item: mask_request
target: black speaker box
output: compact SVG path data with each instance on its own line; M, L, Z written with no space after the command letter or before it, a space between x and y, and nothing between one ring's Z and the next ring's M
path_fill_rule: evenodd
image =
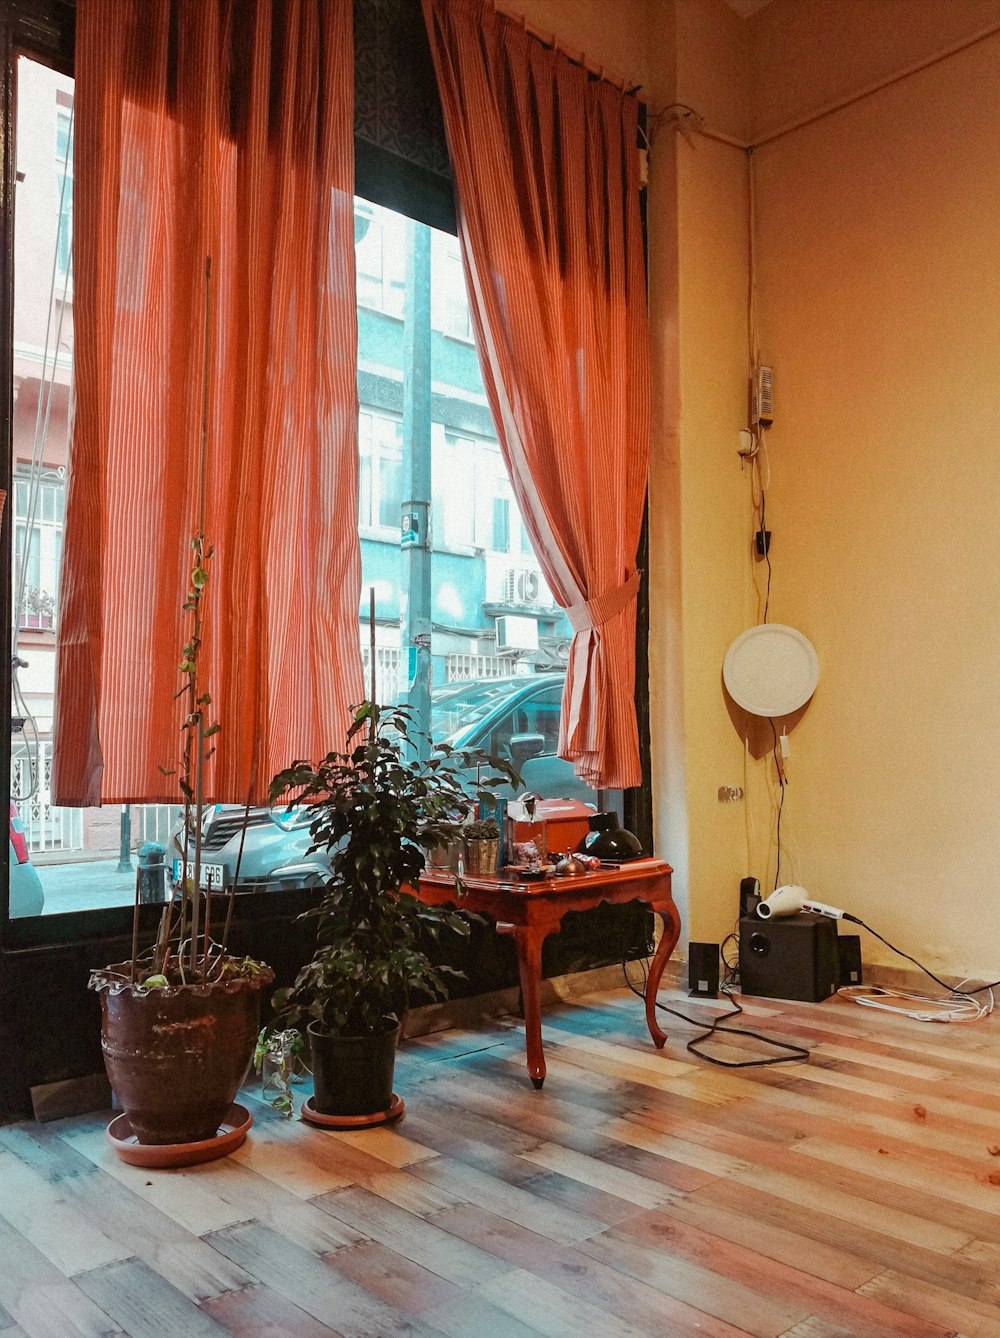
M740 986L742 994L761 997L817 1002L829 997L838 987L839 973L836 922L828 917L809 913L800 913L794 916L763 920L756 916L741 918L740 923L739 952Z
M690 942L688 946L689 992L691 996L716 998L718 995L720 976L720 947L718 943Z
M861 947L861 939L859 935L840 935L837 940L839 963L839 983L841 987L863 983Z

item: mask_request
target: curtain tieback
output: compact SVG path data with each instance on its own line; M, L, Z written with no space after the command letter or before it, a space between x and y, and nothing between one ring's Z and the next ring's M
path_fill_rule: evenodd
M623 610L637 596L642 574L638 568L625 583L589 600L567 607L565 612L575 633L591 630L604 624Z

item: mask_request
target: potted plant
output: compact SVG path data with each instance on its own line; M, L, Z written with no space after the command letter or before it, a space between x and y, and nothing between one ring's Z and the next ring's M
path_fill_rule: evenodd
M211 740L220 727L207 718L212 699L199 682L202 606L212 552L201 533L192 542L193 564L185 610L190 614L191 628L180 662L184 708L182 755L177 773L184 806L184 860L179 895L165 905L154 945L140 954L138 942L138 879L131 958L91 973L90 985L100 996L102 1008L102 1047L109 1080L123 1107L131 1133L144 1145L194 1145L216 1140L249 1065L259 1028L260 993L274 981L273 971L259 962L227 954L229 913L220 944L212 939L212 898L201 891L201 847L204 813L204 767L215 747Z
M180 895L165 904L154 945L139 953L139 882L137 878L130 960L93 971L89 984L101 997L102 1043L108 1078L126 1113L110 1125L108 1135L122 1158L146 1165L177 1165L222 1155L242 1141L251 1118L232 1103L249 1066L258 1033L260 993L274 981L273 971L255 960L231 956L226 949L239 867L234 878L221 944L212 939L212 894L201 889L205 770L220 726L208 718L212 699L200 681L203 605L213 551L205 536L205 470L208 412L208 353L210 260L205 262L205 373L202 389L202 421L198 463L201 482L197 530L191 542L191 571L184 609L190 625L180 660L183 747L178 768L161 768L166 775L177 774L184 808ZM152 1151L135 1153L132 1139ZM168 1146L171 1154L154 1151Z
M423 905L409 889L415 888L425 865L425 851L452 845L475 802L492 799L491 789L519 780L510 765L477 751L458 752L443 744L433 749L415 729L407 707L383 708L369 699L357 709L344 753L332 752L316 765L297 761L272 781L271 800L291 796L291 803L309 805L314 848L329 851L331 875L319 904L303 913L316 919L316 949L289 989L275 992L273 1029L305 1026L310 1040L315 1091L302 1113L323 1123L374 1123L401 1113L401 1103L393 1096L392 1080L400 1017L414 995L436 998L445 992L445 976L461 974L434 962L425 949L444 930L468 936L468 920L451 909ZM468 777L485 769L490 773L470 795ZM421 739L430 755L420 756Z
M485 818L464 823L459 834L463 857L464 871L467 875L475 877L490 877L496 873L498 859L500 828L495 818Z
M293 1115L292 1085L302 1081L308 1070L304 1062L305 1040L297 1029L274 1031L266 1028L261 1031L254 1053L253 1060L255 1070L262 1078L262 1096L288 1119Z

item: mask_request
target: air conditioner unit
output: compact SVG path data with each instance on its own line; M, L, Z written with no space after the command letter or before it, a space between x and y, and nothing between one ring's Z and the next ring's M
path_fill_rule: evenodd
M496 618L496 644L498 652L525 651L536 651L538 647L538 624L534 618L507 615Z
M543 590L540 574L536 569L511 568L505 573L504 592L504 602L509 604L533 606L542 602Z

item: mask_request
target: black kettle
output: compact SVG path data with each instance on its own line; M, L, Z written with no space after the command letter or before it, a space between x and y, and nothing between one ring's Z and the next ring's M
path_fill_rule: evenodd
M590 829L579 845L578 851L607 861L624 862L641 857L643 853L641 844L635 835L620 825L617 815L613 812L593 813L588 823Z

